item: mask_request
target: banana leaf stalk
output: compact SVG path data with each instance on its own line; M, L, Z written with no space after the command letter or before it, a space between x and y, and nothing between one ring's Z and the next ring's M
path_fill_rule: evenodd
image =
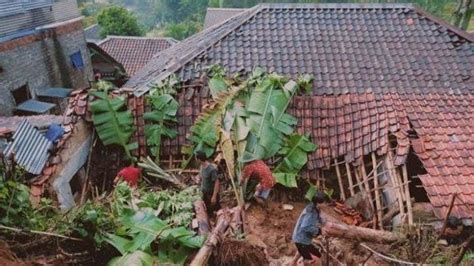
M159 178L160 179L167 181L181 188L185 187L185 185L178 179L173 175L170 174L166 172L160 167L149 157L145 159L142 158L141 162L138 163L138 166L145 170L147 174L147 175Z

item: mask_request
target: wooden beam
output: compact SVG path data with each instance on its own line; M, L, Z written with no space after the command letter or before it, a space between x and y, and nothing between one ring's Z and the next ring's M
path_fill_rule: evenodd
M413 216L411 199L409 187L408 176L406 164L402 166L403 181L405 184L405 194L407 207L408 219L409 224L412 225L413 223Z
M372 159L374 178L375 200L376 204L376 209L379 225L380 229L383 230L382 209L382 204L381 206L379 187L378 180L377 167L377 163L376 156L374 152L373 151L371 155Z
M334 159L335 163L335 167L338 181L339 185L340 193L340 195L343 201L347 200L346 199L344 188L343 182L342 181L342 177L340 172L339 165L337 163L337 159Z
M353 186L354 186L353 183L351 172L350 165L346 162L345 161L346 173L347 171L347 176L349 183L349 188L351 196L354 196L355 194Z

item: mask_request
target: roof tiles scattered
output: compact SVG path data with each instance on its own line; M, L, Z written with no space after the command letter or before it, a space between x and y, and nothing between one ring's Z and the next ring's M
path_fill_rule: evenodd
M144 66L157 54L177 43L176 40L169 38L134 37L124 36L108 36L107 38L99 43L99 46L125 67L128 75L133 75Z

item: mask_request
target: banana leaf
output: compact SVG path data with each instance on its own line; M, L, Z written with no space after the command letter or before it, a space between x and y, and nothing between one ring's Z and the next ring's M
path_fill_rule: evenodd
M129 143L130 138L135 130L133 123L133 118L131 112L128 110L124 110L126 105L124 97L109 97L107 90L103 91L92 91L89 93L97 98L90 104L90 109L92 113L92 119L99 137L105 146L115 144L122 146L128 158L132 159L131 151L139 147L137 142Z
M307 136L297 134L293 134L287 138L284 144L279 153L282 157L280 162L273 171L275 176L277 177L277 182L285 186L289 187L293 187L296 183L296 176L306 164L308 160L308 153L314 152L316 150L317 146L311 142Z
M159 162L160 148L163 136L170 138L174 138L177 134L176 130L170 128L173 124L177 122L176 115L179 105L177 101L169 94L157 95L153 94L147 97L147 98L151 105L152 111L148 112L144 114L144 119L151 124L145 125L145 134L147 138L147 144L155 158L155 162Z
M113 258L108 264L110 266L127 266L131 265L138 266L145 266L154 265L158 262L158 258L147 253L142 251L137 250L129 254L126 254L120 257Z

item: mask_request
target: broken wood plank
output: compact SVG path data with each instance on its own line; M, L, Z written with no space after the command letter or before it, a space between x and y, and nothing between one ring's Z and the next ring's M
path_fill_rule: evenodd
M374 180L375 198L376 204L376 209L379 225L380 229L383 230L382 211L382 205L380 199L379 184L378 180L377 167L377 162L376 157L374 152L373 151L371 155L372 159Z
M393 184L395 188L395 191L397 195L397 199L399 206L400 211L400 215L403 217L405 215L403 199L403 195L400 192L400 186L395 173L394 172L394 166L392 160L392 153L388 152L385 160L387 168L390 169L388 173Z
M405 194L407 207L408 219L409 224L412 225L413 223L413 216L411 198L410 194L408 176L407 169L406 165L403 165L402 167L403 181L405 184Z
M194 202L194 209L196 214L196 218L198 221L198 234L201 235L208 235L210 231L210 225L208 215L207 213L205 204L203 200L198 200Z

